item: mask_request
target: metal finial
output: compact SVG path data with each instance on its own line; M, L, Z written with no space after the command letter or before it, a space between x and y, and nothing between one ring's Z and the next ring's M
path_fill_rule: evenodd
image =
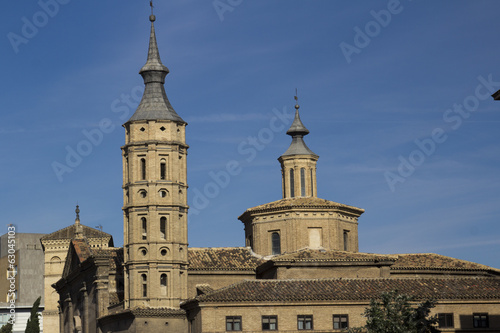
M294 98L296 102L295 109L299 110L297 109L299 109L298 100L298 96L297 87L296 89L296 93L294 97Z
M154 9L153 0L150 0L151 13L150 17L150 21L153 22L157 19L156 18L154 14Z
M76 219L78 220L80 219L79 215L80 211L79 209L79 205L76 205L75 214L76 212Z

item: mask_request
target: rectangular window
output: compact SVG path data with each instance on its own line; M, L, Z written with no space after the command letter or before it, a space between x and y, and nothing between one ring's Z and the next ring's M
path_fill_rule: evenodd
M297 318L297 324L298 330L312 330L313 328L313 316L311 315L298 315Z
M277 316L262 316L262 330L267 331L271 331L278 330Z
M241 316L227 316L226 319L226 331L241 331L242 329L242 321Z
M489 326L489 321L488 314L486 313L474 313L473 316L473 324L474 328L488 328Z
M348 315L333 315L333 329L344 329L349 327L348 324Z
M453 328L454 326L454 324L453 313L439 313L438 316L439 327L442 328Z

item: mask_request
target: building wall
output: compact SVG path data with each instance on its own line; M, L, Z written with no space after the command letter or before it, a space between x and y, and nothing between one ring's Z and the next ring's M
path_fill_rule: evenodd
M304 332L297 329L297 315L313 315L313 332L341 332L333 329L333 315L348 315L349 327L360 327L366 324L366 319L361 315L370 302L361 302L311 303L305 303L299 304L288 303L274 304L269 303L251 304L228 304L220 303L202 304L198 307L188 311L192 330L193 333L207 333L226 332L226 316L242 316L242 332L262 332L262 316L276 315L278 319L278 332ZM443 329L443 332L477 332L478 330L471 330L473 313L489 313L490 328L480 331L495 332L500 332L500 304L498 300L493 302L483 301L444 302L436 306L431 314L444 313L453 313L455 327L451 329Z
M358 243L358 225L357 218L348 216L344 216L334 211L323 210L309 211L305 209L295 209L285 212L277 212L253 216L249 221L245 221L246 231L251 233L252 241L252 248L255 253L266 256L272 254L272 247L271 236L273 232L279 232L281 241L281 253L292 252L308 247L313 248L323 248L333 250L344 251L344 231L347 231L348 235L347 251L353 252L357 252L359 248ZM320 243L311 244L312 229L320 229ZM251 236L247 235L247 239Z

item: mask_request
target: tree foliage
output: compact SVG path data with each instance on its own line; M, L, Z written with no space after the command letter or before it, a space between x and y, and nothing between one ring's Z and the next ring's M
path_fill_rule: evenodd
M26 328L25 333L39 333L40 331L39 316L38 312L41 299L41 295L34 303L32 308L31 311L30 317L28 320Z
M0 333L12 333L13 325L10 323L8 323L4 325L0 328Z
M438 321L437 316L430 316L430 312L436 303L434 300L427 300L417 305L416 307L412 305L413 298L407 295L400 294L396 291L382 293L380 299L375 299L371 300L370 305L362 315L368 319L364 331L371 333L436 333L440 332L436 326ZM349 333L360 332L360 328L356 328L348 330Z

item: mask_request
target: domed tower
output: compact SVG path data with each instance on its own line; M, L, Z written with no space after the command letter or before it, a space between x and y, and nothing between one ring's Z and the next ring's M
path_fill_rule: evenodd
M296 251L308 248L354 252L358 252L358 218L365 211L362 209L318 198L317 194L316 165L319 157L307 147L303 139L309 132L300 119L299 104L295 104L296 111L294 120L287 134L292 137L292 141L288 149L278 159L281 165L282 173L282 187L283 199L248 209L238 218L243 222L245 229L246 246L250 246L255 253L262 255L277 255Z
M150 15L151 31L147 61L139 73L144 78L145 89L141 102L132 117L123 125L126 133L126 142L122 149L123 160L124 224L125 308L168 308L179 309L180 302L187 298L187 242L187 172L186 159L188 146L185 140L185 129L187 124L174 110L167 97L164 86L165 78L169 71L167 67L162 64L158 50L154 26L155 16Z

